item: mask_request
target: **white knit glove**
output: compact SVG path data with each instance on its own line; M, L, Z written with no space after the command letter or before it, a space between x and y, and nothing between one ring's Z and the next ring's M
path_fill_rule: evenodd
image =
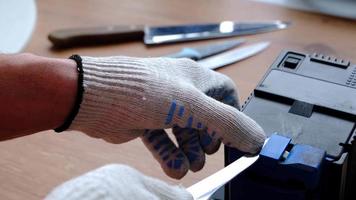
M54 189L44 200L126 200L130 199L137 200L193 200L193 197L181 186L172 186L160 180L150 177L144 175L138 171L128 166L115 164L102 167L66 182Z
M244 114L238 111L239 99L233 82L226 76L206 68L189 59L149 58L115 57L82 57L82 62L84 73L84 92L80 110L69 129L81 131L93 137L101 138L112 143L122 143L140 136L145 144L159 162L164 171L173 178L182 178L188 170L197 171L203 167L205 160L205 153L214 153L219 147L221 141L226 145L233 147L245 152L254 153L259 151L265 139L265 135L261 127ZM173 132L178 142L179 148L171 141L164 129L173 127Z

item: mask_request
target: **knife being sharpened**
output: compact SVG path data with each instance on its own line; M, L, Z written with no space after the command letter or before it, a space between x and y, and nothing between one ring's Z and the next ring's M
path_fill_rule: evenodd
M103 43L120 42L132 40L143 40L145 44L149 45L169 43L198 40L207 39L228 37L253 34L261 33L284 29L288 27L290 23L289 22L275 21L257 23L259 22L250 22L244 23L229 21L224 21L219 23L201 24L178 25L174 26L156 26L152 27L146 26L110 26L102 27L80 28L64 29L51 32L48 37L55 47L71 47L81 45L90 45Z
M251 157L247 157L243 156L219 171L215 173L193 185L186 189L193 196L194 200L208 200L219 188L223 186L232 179L245 170L258 160L259 156L260 155L258 155ZM263 147L268 143L269 139L266 139L264 143Z

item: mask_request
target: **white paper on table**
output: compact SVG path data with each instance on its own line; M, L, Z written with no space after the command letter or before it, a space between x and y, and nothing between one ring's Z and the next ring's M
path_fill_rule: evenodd
M36 5L34 0L0 0L0 53L17 53L21 51L29 40L35 25L36 19Z
M290 8L308 11L321 13L326 14L342 17L356 19L356 1L354 0L252 0L255 1L267 3L274 4L287 7Z

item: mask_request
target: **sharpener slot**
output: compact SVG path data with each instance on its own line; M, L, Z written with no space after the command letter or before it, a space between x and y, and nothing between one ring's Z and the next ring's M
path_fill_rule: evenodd
M280 65L280 67L285 68L289 70L293 70L297 69L297 68L302 62L305 56L293 53L288 53L283 60Z

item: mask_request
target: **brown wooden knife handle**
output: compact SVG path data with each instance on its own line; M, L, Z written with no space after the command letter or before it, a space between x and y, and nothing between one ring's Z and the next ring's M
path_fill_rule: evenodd
M52 42L55 47L68 47L88 45L104 44L105 43L122 42L136 40L143 40L144 34L144 26L108 26L104 27L79 28L57 30L49 34L48 39Z

